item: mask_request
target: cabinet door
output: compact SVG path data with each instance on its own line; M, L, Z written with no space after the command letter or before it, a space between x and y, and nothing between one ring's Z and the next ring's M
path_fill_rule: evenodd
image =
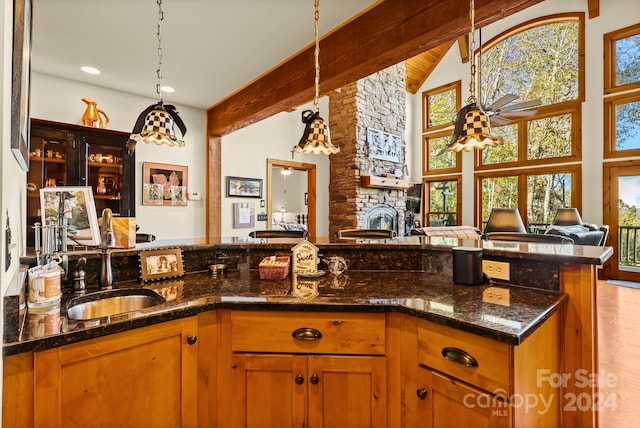
M35 353L35 427L143 427L170 426L195 427L197 420L197 345L189 345L197 331L197 320L193 317L172 321Z
M386 393L386 358L378 356L309 356L308 367L309 389L308 410L308 424L309 428L320 427L386 427L386 410L387 406Z
M488 427L495 428L511 426L511 414L509 404L494 395L479 390L451 378L421 367L418 372L418 388L416 392L419 403L418 408L424 422L425 427L447 428L470 427L479 428Z
M307 356L287 355L237 354L232 357L233 381L233 392L231 420L230 425L236 427L267 427L280 428L305 426L306 415L307 365Z

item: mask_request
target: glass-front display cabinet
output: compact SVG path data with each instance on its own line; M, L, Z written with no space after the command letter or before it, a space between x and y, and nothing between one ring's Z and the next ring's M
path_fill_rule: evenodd
M38 119L31 119L31 126L29 170L27 174L27 206L28 246L34 246L34 235L31 227L36 222L42 222L41 214L40 189L65 186L91 186L98 217L104 208L110 208L115 216L135 217L135 153L129 154L125 146L130 134L126 132L49 121Z

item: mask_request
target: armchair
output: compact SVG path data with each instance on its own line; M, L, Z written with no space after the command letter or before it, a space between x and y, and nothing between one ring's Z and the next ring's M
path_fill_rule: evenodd
M603 225L599 226L589 223L584 223L577 208L559 208L551 225L544 234L565 236L573 239L576 245L586 245L601 246L605 245L609 230L609 225Z

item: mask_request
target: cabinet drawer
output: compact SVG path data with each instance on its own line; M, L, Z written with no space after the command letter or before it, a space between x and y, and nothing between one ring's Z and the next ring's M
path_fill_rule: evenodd
M506 344L452 328L424 321L418 324L419 356L419 363L454 377L488 391L508 395L511 363L511 347Z
M324 313L231 311L231 343L232 351L253 352L319 353L369 355L383 355L385 351L385 314L344 313L340 312Z

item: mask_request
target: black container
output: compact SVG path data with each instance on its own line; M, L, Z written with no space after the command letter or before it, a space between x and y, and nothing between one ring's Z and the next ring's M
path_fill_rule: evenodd
M453 280L455 283L467 285L481 285L483 282L483 272L482 268L483 252L482 248L468 247L457 247L452 249L453 253Z

